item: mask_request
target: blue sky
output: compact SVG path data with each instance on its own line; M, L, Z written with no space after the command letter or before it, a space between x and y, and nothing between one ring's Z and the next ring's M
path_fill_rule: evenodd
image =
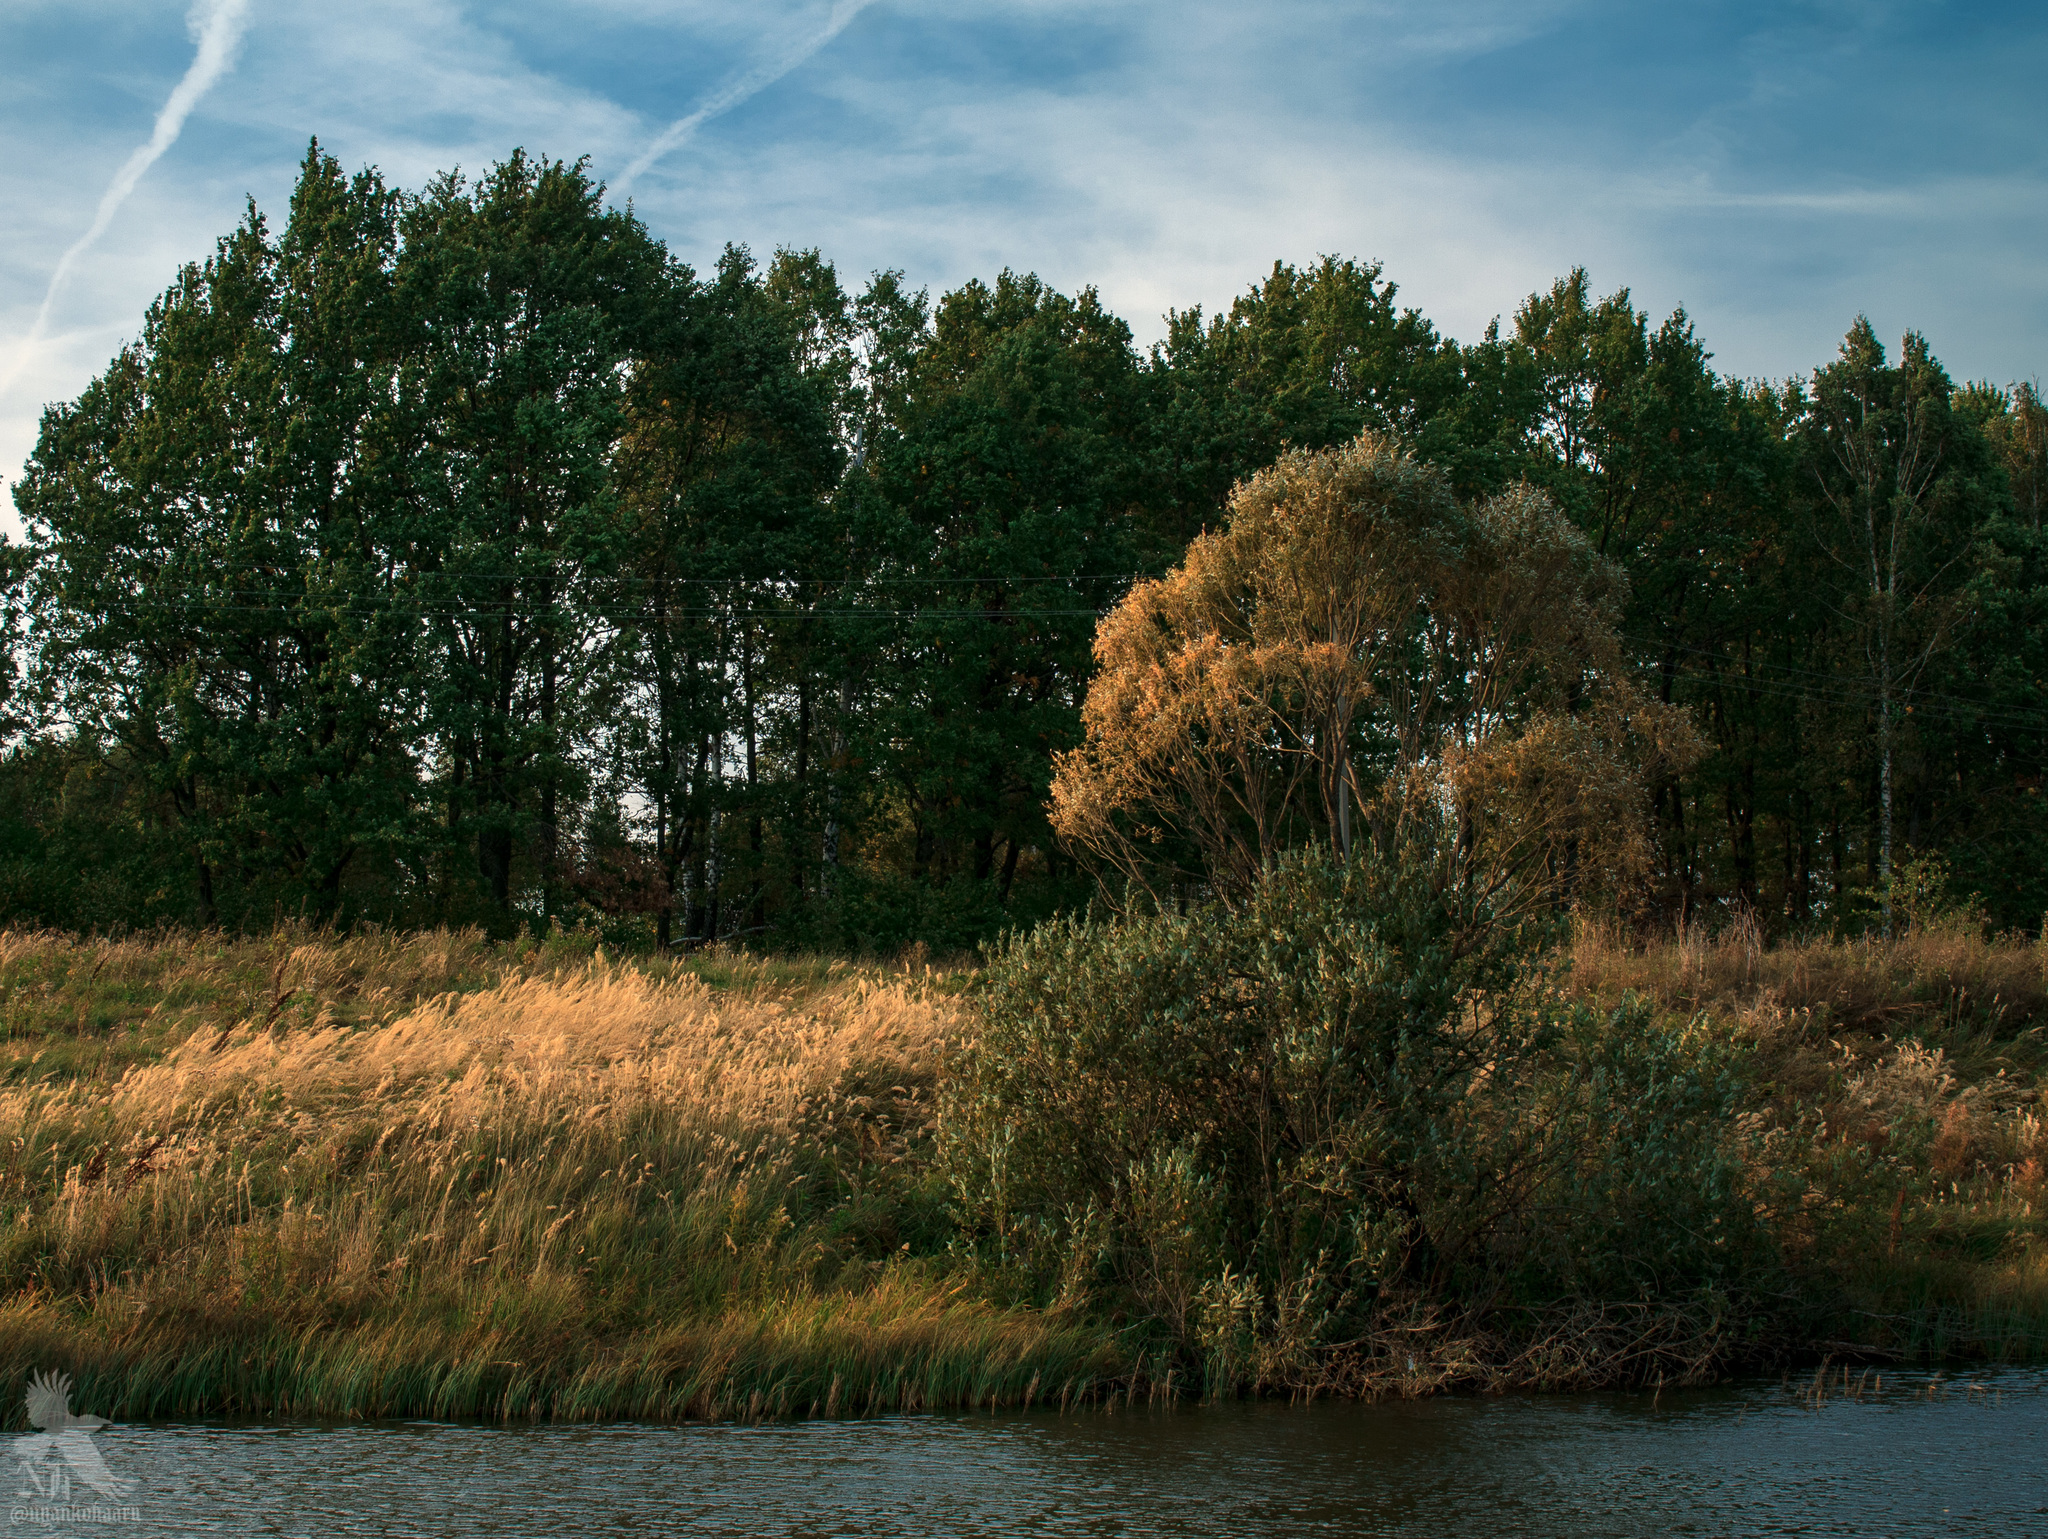
M42 403L74 396L136 328L148 299L235 223L247 196L279 215L308 137L409 187L448 166L481 167L519 145L620 178L676 120L735 97L632 180L635 207L681 257L703 266L727 243L820 245L849 281L889 266L936 290L1012 265L1069 288L1092 282L1146 341L1168 306L1225 304L1273 262L1330 252L1382 260L1403 294L1452 334L1469 337L1575 263L1659 316L1683 303L1725 371L1778 378L1824 361L1858 311L1888 337L1919 328L1957 376L2007 382L2048 373L2048 7L1907 0L1781 0L1774 4L1629 4L1582 0L1068 4L1061 0L794 0L463 4L450 0L205 0L189 15L183 3L9 0L0 29L0 479L30 451ZM227 65L52 297L43 338L27 346L55 270L189 68L208 7L241 3Z

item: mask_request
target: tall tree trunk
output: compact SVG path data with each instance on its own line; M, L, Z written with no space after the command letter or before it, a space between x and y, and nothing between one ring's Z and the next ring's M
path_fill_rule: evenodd
M546 766L542 784L539 834L543 913L550 920L559 912L559 862L560 846L558 824L559 762L556 741L557 715L557 658L554 637L551 626L542 638L541 712Z
M509 913L509 901L513 840L511 828L500 824L479 829L478 840L479 870L486 883L492 900L501 913Z
M840 826L841 784L847 750L845 723L850 702L851 680L843 674L838 687L833 727L832 750L827 779L827 815L823 832L821 852L823 868L821 876L821 896L829 900L836 894L840 852Z
M714 941L719 938L721 919L721 902L724 879L723 862L723 834L721 809L714 806L708 816L708 858L706 880L706 938Z
M798 718L794 760L795 804L788 821L791 891L799 903L807 889L808 823L810 811L808 777L810 754L812 680L806 663L800 678L798 697Z
M1882 935L1891 939L1893 926L1892 870L1893 866L1893 770L1892 677L1887 615L1881 625L1878 641L1879 659L1879 811L1880 829L1877 882L1882 908Z
M1815 836L1810 827L1811 812L1806 793L1798 792L1793 795L1790 821L1795 845L1794 891L1795 899L1790 916L1803 921L1810 916L1814 899L1812 850Z
M751 627L742 634L742 679L744 703L747 800L749 813L748 838L750 865L748 880L753 892L747 922L756 929L765 927L764 828L758 797L756 701L753 679L753 656Z
M1008 839L1007 848L1000 879L1000 900L1006 907L1019 861L1020 843L1013 835Z
M671 811L668 796L664 794L657 799L654 835L657 856L660 861L663 884L655 915L655 941L657 953L667 955L671 949L677 863L671 858L669 828ZM664 759L664 780L666 780L666 753Z

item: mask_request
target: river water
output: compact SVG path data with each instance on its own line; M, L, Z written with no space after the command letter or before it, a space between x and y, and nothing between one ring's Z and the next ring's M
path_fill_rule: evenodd
M107 1471L134 1484L113 1507L74 1480L66 1509L17 1495L10 1534L527 1536L642 1535L1474 1535L1484 1539L1691 1535L2048 1535L2048 1371L2022 1370L1961 1375L1886 1375L1882 1395L1816 1397L1776 1381L1677 1393L1437 1400L1369 1405L1234 1404L1164 1411L960 1415L739 1426L494 1427L435 1424L113 1426L91 1437Z

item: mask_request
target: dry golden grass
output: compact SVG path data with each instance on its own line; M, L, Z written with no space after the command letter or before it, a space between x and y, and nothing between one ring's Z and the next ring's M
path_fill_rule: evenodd
M1851 1315L1828 1326L1868 1342L2004 1352L2048 1350L2048 1226L2043 1223L2044 1174L2048 1169L2048 940L1987 936L1974 924L1925 925L1895 937L1762 946L1753 928L1738 925L1715 937L1694 929L1650 945L1597 925L1580 925L1569 950L1568 986L1605 1005L1632 991L1676 1014L1713 1016L1732 1025L1755 1050L1758 1097L1744 1121L1758 1189L1775 1215L1791 1261L1815 1284L1851 1301Z
M1773 1011L1809 1019L1835 1033L1892 1033L1903 1024L1919 1029L1967 1024L1976 1030L2009 1037L2048 1019L2048 939L1988 938L1973 924L1927 926L1886 941L1877 937L1763 944L1753 924L1738 923L1717 934L1685 926L1669 941L1645 943L1610 925L1582 921L1576 928L1569 954L1573 985L1602 999L1630 989L1680 1008L1740 1016Z
M273 979L239 1020L202 1019L118 1075L22 1076L0 1090L1 1339L13 1364L68 1367L124 1415L273 1410L346 1414L737 1414L823 1405L905 1407L1085 1386L1116 1365L1096 1336L962 1297L940 1263L939 1197L921 1160L933 1084L957 1012L940 979L923 972L711 958L722 984L675 966L494 958L468 936L272 947ZM95 959L95 979L165 966L148 947L109 942ZM463 993L431 986L481 974L491 981ZM296 1017L275 1002L302 993L312 1003Z
M559 1416L760 1416L1088 1397L1143 1370L1113 1324L992 1304L948 1250L956 1235L930 1154L930 1119L949 1044L965 1023L954 978L930 970L718 953L677 960L609 960L584 937L499 947L470 932L332 937L286 929L267 937L171 936L96 942L14 931L0 938L0 1347L11 1370L67 1368L106 1413ZM2048 1009L2048 953L2037 943L1931 929L1892 942L1762 948L1740 933L1647 946L1584 926L1571 946L1569 985L1596 1002L1643 993L1671 1012L1730 1021L1757 1051L1758 1099L1739 1130L1796 1278L1830 1304L1810 1329L1880 1350L2040 1351L2048 1342L2048 1255L2040 1213L2048 1178L2048 1111L2038 1087ZM1665 1373L1713 1373L1721 1349L1681 1313L1587 1300L1516 1336L1415 1333L1354 1365L1360 1394L1607 1382L1639 1359Z
M566 1114L614 1118L630 1108L720 1126L732 1122L787 1131L807 1108L826 1103L840 1082L861 1073L927 1082L952 1016L949 1004L904 982L863 975L806 1003L757 988L714 989L693 974L659 979L599 956L592 964L539 976L515 975L483 991L432 998L383 1023L347 1027L323 1015L290 1032L259 1021L190 1035L157 1064L130 1070L103 1098L119 1121L139 1128L179 1124L228 1099L260 1102L274 1090L305 1115L371 1116L415 1127L527 1122ZM0 1117L17 1108L0 1097Z

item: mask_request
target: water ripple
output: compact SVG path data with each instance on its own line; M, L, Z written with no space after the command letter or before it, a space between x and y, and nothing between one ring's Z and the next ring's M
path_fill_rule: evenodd
M2048 1373L2027 1370L1946 1381L1930 1400L1927 1377L1891 1380L1882 1399L1807 1401L1775 1383L1679 1394L1435 1401L1369 1406L1231 1405L1164 1413L931 1417L748 1426L502 1428L437 1424L117 1427L96 1439L110 1466L135 1483L140 1523L40 1524L17 1509L8 1533L330 1536L723 1535L1506 1535L1584 1539L1680 1534L2048 1534Z

